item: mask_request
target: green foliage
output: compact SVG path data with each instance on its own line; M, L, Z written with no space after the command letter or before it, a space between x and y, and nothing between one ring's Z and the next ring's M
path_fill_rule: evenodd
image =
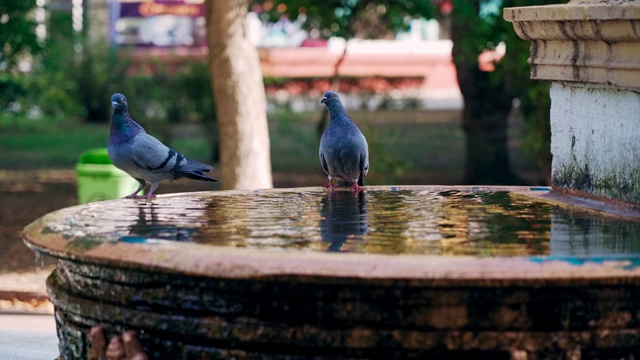
M351 115L368 137L370 147L371 169L364 184L459 184L464 158L464 136L459 124L459 112L389 111L351 111ZM61 119L45 117L38 120L0 112L0 169L18 169L73 168L84 150L106 146L110 125L87 123L78 119ZM321 185L325 180L318 158L319 139L315 136L316 112L297 113L287 112L268 113L271 148L272 169L276 173L296 174L291 178L302 179L316 178L317 183L304 180L300 185ZM176 149L197 160L209 161L211 147L200 123L188 122L172 129L172 142ZM530 171L528 164L518 163L522 170ZM511 144L517 146L518 140Z
M452 25L454 29L459 29L465 35L455 40L454 46L459 50L453 52L455 63L467 62L477 64L477 58L484 50L493 48L500 40L501 26L495 26L496 23L495 14L491 13L487 13L484 17L480 18L480 7L484 0L452 0L453 7L452 20Z
M56 42L51 41L44 47L42 60L36 63L32 72L28 74L21 74L19 78L20 91L13 92L6 101L18 103L23 111L27 111L36 107L47 117L74 119L85 119L89 121L108 121L109 111L109 97L119 78L123 78L127 68L126 61L105 45L96 44L78 43L67 37L58 37ZM83 50L77 52L78 47Z
M180 99L179 103L183 108L182 113L186 115L188 120L199 121L215 120L215 105L213 100L213 96L210 72L206 61L191 61L184 64L177 73L176 80L176 88L184 90L179 93Z
M22 118L14 123L19 126L4 127L11 119L5 114L0 114L0 149L3 155L0 159L0 169L18 169L22 170L65 167L70 168L74 166L78 159L79 154L88 149L106 146L108 137L108 127L104 125L88 125L68 120L61 123L59 119L45 117L39 120Z
M318 151L319 141L315 135L315 130L309 119L309 113L303 114L296 114L291 112L281 111L278 111L268 114L271 149L271 154L272 170L275 172L282 172L315 173L322 174L319 161L315 161L318 157Z
M37 55L41 48L35 33L35 29L37 24L31 14L36 6L36 0L8 0L6 1L0 1L0 69L7 71L12 71L20 58L29 55ZM0 92L5 89L0 87Z
M127 71L139 73L135 75L127 75L118 82L118 92L125 94L129 99L130 112L134 118L144 119L149 131L153 131L161 140L171 144L170 126L174 124L188 122L196 122L204 125L205 135L212 147L211 160L218 161L217 145L218 141L215 108L213 98L210 73L207 64L203 60L179 58L170 56L166 58L149 57L139 60ZM105 105L110 106L108 100Z
M35 33L36 23L30 14L35 8L36 4L35 0L13 0L9 1L0 1L0 111L6 111L11 106L13 112L19 111L15 99L26 94L28 90L27 81L23 75L17 71L17 65L20 59L26 60L39 54L41 49Z
M82 105L75 96L78 91L77 85L63 72L58 70L47 72L34 72L28 78L28 92L21 98L17 99L20 103L24 104L23 109L38 107L46 117L58 118L77 119L82 118L84 114Z
M527 125L527 134L525 142L525 150L534 155L538 165L546 176L550 176L551 164L550 142L551 137L550 124L550 110L551 102L549 93L550 81L531 80L530 75L530 67L527 60L530 54L530 43L518 37L511 22L502 21L506 28L504 41L507 47L507 56L503 59L501 67L496 75L500 75L510 71L514 77L513 91L519 96L521 110ZM564 2L557 0L508 0L505 5L512 6L526 6L556 4Z
M463 157L463 138L456 113L436 114L419 111L378 111L374 112L362 111L351 111L350 115L361 129L367 138L369 147L371 169L365 180L365 184L376 184L459 183L460 173ZM315 133L315 112L298 113L286 112L275 112L269 114L272 168L275 173L286 173L314 175L320 178L324 177L318 157L319 140Z
M108 123L111 112L110 96L117 92L125 94L130 100L130 111L133 117L162 140L171 143L171 124L183 122L203 122L206 138L212 146L211 160L216 161L218 157L217 146L217 130L210 75L205 59L186 59L176 56L141 58L136 58L126 49L115 49L104 43L91 43L81 38L73 39L67 36L57 36L57 41L48 43L43 52L42 60L36 63L33 73L12 75L0 73L0 87L7 90L0 92L0 118L2 127L20 128L23 121L25 125L40 124L44 121L49 122L75 124L79 121L98 123ZM30 117L42 118L43 121L30 121Z
M473 75L486 77L486 83L482 85L488 88L476 95L482 96L489 91L496 101L509 101L514 98L520 99L521 109L527 125L527 143L524 147L534 153L540 167L546 173L550 171L550 141L549 118L550 103L549 96L549 82L531 80L529 76L529 66L527 62L529 55L529 42L519 38L515 32L512 24L502 19L502 10L506 7L529 6L563 3L566 1L558 0L453 0L454 9L452 16L454 34L460 34L454 40L454 60L459 70L459 77L468 86L477 87L478 78L468 78ZM486 76L471 70L461 77L460 68L477 68L479 54L486 50L492 50L501 42L506 43L506 56L496 63L496 70ZM473 96L474 92L466 92L465 103L471 103L475 99L467 99L466 96Z
M262 5L270 21L275 21L284 16L294 20L302 16L305 28L319 30L323 37L337 36L349 39L354 37L359 29L359 25L367 22L369 18L374 18L381 23L384 28L394 31L407 30L411 18L429 18L434 16L434 8L431 1L423 0L398 0L394 1L378 0L367 1L363 0L276 0L272 1L254 0L254 3ZM270 6L264 6L266 2Z
M74 95L83 109L83 118L90 122L107 122L110 117L110 98L126 81L128 71L132 62L131 58L104 43L90 43L85 41L79 45L83 49L77 53L75 59L77 71L72 71L68 73L70 81L75 85L76 91Z
M372 164L371 172L373 176L369 177L371 184L396 184L402 179L406 172L412 168L411 164L403 158L395 156L388 148L398 144L400 133L398 129L390 129L382 133L380 129L369 123L362 127L363 133L367 139L370 156L370 164Z
M210 77L207 65L203 60L171 57L161 59L152 57L137 61L124 49L115 49L104 43L90 43L84 39L79 42L68 39L48 44L45 50L43 60L37 65L32 73L10 78L6 75L0 75L0 86L10 87L11 91L2 92L0 99L0 106L17 101L25 111L34 106L38 106L45 116L73 118L81 119L91 122L108 122L111 112L109 99L114 92L121 92L131 98L131 112L140 118L149 117L154 121L177 123L181 121L202 121L206 119L215 119L215 109L213 103Z
M8 109L10 105L15 99L25 95L26 91L25 76L22 74L13 74L4 72L0 72L0 110L4 110Z

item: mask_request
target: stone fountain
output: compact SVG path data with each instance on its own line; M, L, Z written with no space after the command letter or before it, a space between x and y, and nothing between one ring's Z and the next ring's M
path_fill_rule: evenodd
M532 42L532 78L552 79L552 114L553 188L438 186L370 187L362 194L312 188L209 192L160 196L149 202L122 199L71 207L44 216L25 228L25 243L35 251L58 257L58 266L47 281L50 300L54 303L61 353L65 359L83 359L87 357L89 327L102 324L108 335L136 329L150 358L173 359L210 358L361 358L540 359L631 358L640 351L640 226L638 179L640 101L638 97L640 52L638 42L640 11L638 1L582 1L564 5L507 9L504 14L522 37Z
M47 281L49 296L55 306L61 352L66 359L85 359L88 347L87 330L98 323L111 334L135 328L151 358L396 358L400 357L499 358L577 354L586 351L622 353L636 350L640 344L636 315L640 310L638 287L640 256L640 214L600 203L603 209L581 207L581 200L542 188L454 187L412 186L408 187L369 187L361 194L312 188L208 192L159 196L150 203L124 199L66 208L45 216L25 228L25 240L32 249L58 257L58 266Z

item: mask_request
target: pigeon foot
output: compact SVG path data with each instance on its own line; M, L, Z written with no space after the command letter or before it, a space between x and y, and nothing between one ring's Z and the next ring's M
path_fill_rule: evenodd
M365 190L365 188L360 186L356 183L355 182L352 186L352 191L357 193Z
M125 196L124 198L131 199L149 199L145 196L147 195L136 195L132 194L132 195Z
M327 188L333 190L335 188L333 184L333 181L330 177L329 181L330 182L322 187Z

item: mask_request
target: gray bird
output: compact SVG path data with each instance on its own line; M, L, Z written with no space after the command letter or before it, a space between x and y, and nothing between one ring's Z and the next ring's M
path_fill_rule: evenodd
M220 181L204 174L212 170L211 166L195 161L168 147L152 136L147 134L145 130L129 116L127 100L124 95L117 93L111 97L111 103L114 110L112 118L108 147L108 155L113 164L137 180L140 184L137 190L125 198L143 198L150 199L161 181L185 178L214 182ZM148 192L144 197L136 195L146 187L146 182L152 183Z
M348 115L337 94L331 91L326 91L321 101L327 108L330 114L330 123L321 138L319 149L320 162L324 171L328 176L329 183L324 187L333 188L333 177L338 178L338 186L351 186L354 191L360 191L364 185L363 178L367 175L369 168L369 162L368 145L365 137Z

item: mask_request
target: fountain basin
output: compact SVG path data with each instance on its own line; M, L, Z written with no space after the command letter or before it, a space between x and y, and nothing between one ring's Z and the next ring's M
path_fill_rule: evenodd
M55 307L61 352L66 359L87 358L87 329L100 323L109 334L135 328L151 358L230 358L234 357L301 358L354 358L428 356L459 358L521 358L528 355L550 358L596 354L600 356L624 356L639 350L640 278L640 215L634 211L551 192L546 188L510 187L371 187L363 194L324 191L314 188L208 192L160 196L149 203L124 199L77 206L48 214L25 228L25 243L34 250L58 257L58 266L47 281L49 296ZM595 250L584 252L584 238Z

